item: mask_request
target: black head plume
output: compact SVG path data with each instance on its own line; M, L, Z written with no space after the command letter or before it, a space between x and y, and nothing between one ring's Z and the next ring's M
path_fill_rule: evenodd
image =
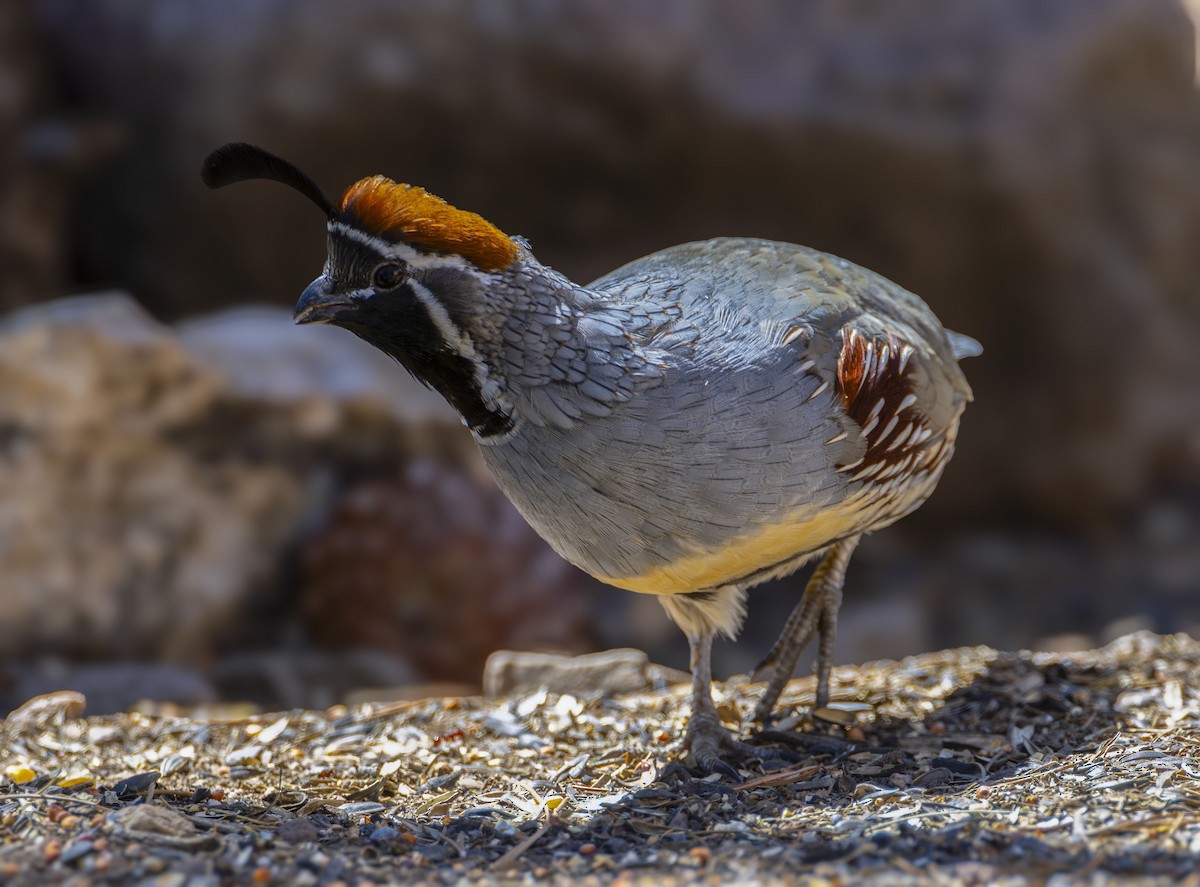
M256 179L273 180L289 186L303 194L323 210L328 219L335 215L333 204L312 178L289 162L259 147L245 143L228 143L210 153L202 163L201 178L211 188L220 188L233 183Z

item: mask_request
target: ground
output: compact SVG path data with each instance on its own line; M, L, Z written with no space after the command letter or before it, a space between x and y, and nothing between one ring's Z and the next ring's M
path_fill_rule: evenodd
M164 711L79 719L68 701L13 715L0 732L5 777L0 784L0 883L143 884L167 887L237 884L345 885L472 882L596 884L778 882L842 883L869 877L875 883L1043 883L1060 872L1073 883L1107 882L1111 875L1144 883L1200 884L1200 641L1137 633L1100 650L1079 654L1002 653L986 648L967 648L835 670L832 706L809 720L813 680L794 680L784 697L785 720L757 740L766 760L748 763L738 781L719 775L699 778L671 762L688 710L683 686L605 700L537 693L507 699L445 698L373 708L233 717L170 716ZM716 690L723 718L742 729L761 686L732 680Z

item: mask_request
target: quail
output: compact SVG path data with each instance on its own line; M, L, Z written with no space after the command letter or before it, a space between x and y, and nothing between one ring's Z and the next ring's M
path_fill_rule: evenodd
M499 486L531 524L561 556L607 584L656 596L690 641L693 709L681 744L686 761L706 771L726 771L744 748L721 723L712 699L710 654L713 635L735 636L744 618L746 589L820 558L800 600L755 676L768 682L754 715L766 723L805 646L816 636L817 706L826 704L845 568L860 538L912 512L931 494L953 452L958 423L972 393L956 361L982 352L976 340L948 331L918 297L879 275L813 248L759 239L722 238L676 246L640 258L583 287L537 261L527 242L418 188L377 175L354 182L335 203L299 168L255 146L232 142L205 160L201 176L211 188L256 178L278 181L306 194L328 217L328 255L323 271L304 291L295 307L296 322L336 324L381 349L456 408Z

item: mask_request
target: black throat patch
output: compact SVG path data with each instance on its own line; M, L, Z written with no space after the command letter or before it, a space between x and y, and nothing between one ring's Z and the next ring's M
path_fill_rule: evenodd
M513 417L485 401L481 388L485 370L476 356L462 353L460 321L452 310L440 301L438 293L427 287L425 298L434 300L445 312L438 322L431 313L437 306L427 306L415 287L424 285L410 281L391 291L378 292L335 314L333 323L355 334L401 363L414 377L443 396L481 439L508 433L514 425ZM367 246L341 237L332 237L330 244L329 278L335 289L350 291L370 288L370 280L375 268L385 260Z

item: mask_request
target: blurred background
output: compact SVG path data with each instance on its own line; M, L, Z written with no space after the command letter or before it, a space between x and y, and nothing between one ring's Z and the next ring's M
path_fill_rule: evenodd
M893 657L949 645L1086 647L1135 628L1200 633L1200 128L1193 0L905 0L885 4L772 0L425 2L286 0L7 0L0 12L0 709L51 689L82 688L94 713L149 698L184 703L246 698L265 706L324 706L370 688L447 683L476 687L486 654L499 648L581 651L636 645L667 666L686 667L685 643L654 599L598 586L550 553L491 485L455 416L395 366L340 330L293 328L289 306L324 262L324 220L297 195L269 183L210 193L197 177L204 154L229 139L256 142L298 163L331 192L376 171L423 186L530 239L540 259L581 282L657 248L716 235L755 235L813 245L875 269L921 295L950 327L981 339L986 354L964 365L977 395L940 488L923 510L862 544L849 573L838 646L840 662ZM754 591L743 639L716 649L719 676L749 669L765 651L802 587L804 575Z

